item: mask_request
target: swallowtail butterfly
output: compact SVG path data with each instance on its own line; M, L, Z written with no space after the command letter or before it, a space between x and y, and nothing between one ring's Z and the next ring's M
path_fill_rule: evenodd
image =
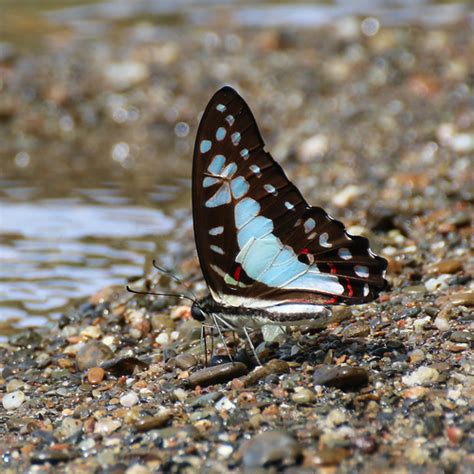
M366 238L347 234L342 223L330 217L322 208L309 206L298 190L288 179L280 166L267 151L256 122L249 107L236 91L229 87L223 87L211 99L200 121L194 150L192 180L192 198L195 241L201 269L211 294L192 305L192 315L195 319L221 325L225 328L241 332L271 324L280 326L309 325L328 318L330 305L366 303L374 299L387 286L384 277L387 261L373 253Z

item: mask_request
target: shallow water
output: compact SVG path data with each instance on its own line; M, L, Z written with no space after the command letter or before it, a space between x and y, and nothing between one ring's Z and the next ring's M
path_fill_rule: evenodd
M142 274L146 257L157 253L157 241L171 232L175 225L175 220L159 209L132 204L130 198L120 193L120 189L78 189L74 198L38 199L32 202L27 198L35 191L21 182L2 182L0 250L2 264L0 268L0 319L13 321L18 327L42 324L48 319L55 318L72 302L88 297L102 287L113 284L124 285L128 278ZM179 188L169 186L153 193L162 199L166 195L170 201Z

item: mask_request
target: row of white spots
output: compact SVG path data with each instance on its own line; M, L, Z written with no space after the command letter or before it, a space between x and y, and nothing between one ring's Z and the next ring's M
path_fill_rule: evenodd
M355 265L354 270L355 274L360 277L363 278L367 278L369 275L369 269L367 266L359 265Z
M213 236L216 236L222 234L224 230L224 227L222 226L219 226L212 228L209 230L209 234Z
M216 138L218 141L222 141L225 137L227 132L225 128L223 127L219 127L216 132Z
M264 184L264 188L267 192L276 196L278 195L278 192L274 186L270 184Z
M294 210L295 208L295 206L291 203L288 201L285 202L285 207L289 210Z
M252 164L249 168L259 179L262 175L260 168L258 165Z
M216 245L210 245L210 249L216 253L221 254L219 255L224 255L224 252L222 248Z
M325 232L326 233L321 234L319 238L319 245L322 247L327 248L331 248L332 246L332 244L328 242L329 235Z
M200 152L202 153L206 153L210 150L212 146L212 142L209 140L202 140L200 143Z
M315 228L316 224L315 220L312 218L308 218L304 223L304 230L306 234L307 234L313 230Z
M340 248L338 251L338 255L341 259L346 260L348 260L352 258L352 253L346 248Z
M231 135L231 139L234 146L237 146L240 142L241 138L241 134L239 132L235 132Z
M218 104L216 107L216 109L220 112L224 112L226 110L226 106L223 104Z

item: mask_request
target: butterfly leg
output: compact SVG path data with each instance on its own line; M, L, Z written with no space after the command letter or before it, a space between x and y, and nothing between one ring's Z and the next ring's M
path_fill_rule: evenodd
M246 327L244 325L243 330L244 332L248 342L255 357L257 362L261 367L262 365L262 364L257 354L254 346L252 342Z
M233 358L227 345L221 329L216 316L213 314L211 314L211 316L214 322L216 328L218 332L222 342L224 346L228 356L233 363Z
M208 326L202 325L201 328L201 336L200 334L201 340L201 344L203 347L205 358L205 365L207 368L208 364L207 345L207 338L206 327Z

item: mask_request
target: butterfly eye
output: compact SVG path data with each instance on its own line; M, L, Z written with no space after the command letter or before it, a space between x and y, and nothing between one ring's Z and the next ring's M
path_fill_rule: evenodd
M194 303L191 309L191 314L192 318L200 322L201 322L205 321L206 317L204 311L199 307L195 304Z

